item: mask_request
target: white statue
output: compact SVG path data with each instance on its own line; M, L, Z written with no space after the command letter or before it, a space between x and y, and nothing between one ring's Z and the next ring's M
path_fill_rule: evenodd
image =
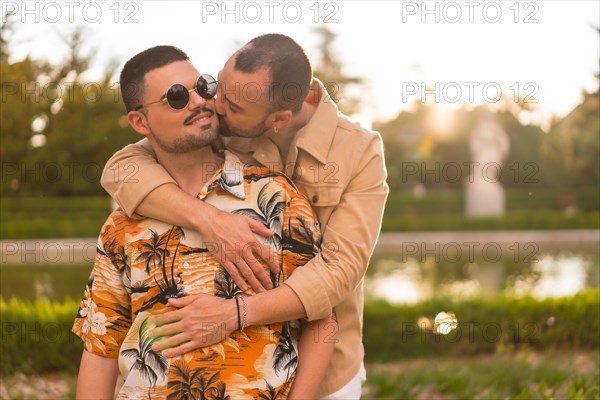
M502 169L500 167L508 154L510 145L508 136L496 119L495 114L489 111L483 111L478 123L472 133L469 141L472 161L471 173L466 184L466 216L498 216L503 214L505 209L505 192L499 181Z

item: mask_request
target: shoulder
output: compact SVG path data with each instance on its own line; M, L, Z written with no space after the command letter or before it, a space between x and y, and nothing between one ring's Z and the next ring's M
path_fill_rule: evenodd
M116 244L125 245L141 235L145 231L153 227L152 225L153 220L145 218L139 219L135 219L128 216L120 209L112 212L108 217L101 229L98 243L101 247L106 248L115 246ZM158 227L167 226L166 224L158 221L156 221Z
M360 123L353 120L341 113L338 116L338 120L333 145L337 143L352 143L356 146L367 147L374 144L378 144L382 143L381 135L376 131L371 130L360 125Z

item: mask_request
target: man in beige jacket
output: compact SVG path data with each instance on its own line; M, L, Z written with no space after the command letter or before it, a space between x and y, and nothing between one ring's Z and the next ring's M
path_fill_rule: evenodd
M174 181L156 161L150 149L141 143L128 146L113 156L106 165L102 178L102 185L129 215L139 214L197 230L205 237L210 249L242 289L250 285L260 293L247 299L247 325L265 324L305 317L309 320L324 318L335 306L339 327L330 367L320 389L320 396L329 399L359 399L365 377L362 338L363 278L380 230L384 205L388 192L381 137L377 133L364 129L340 113L321 82L313 78L310 63L302 48L290 38L283 35L271 34L254 38L230 58L218 75L219 87L215 105L220 121L220 130L227 148L237 154L243 162L254 162L288 174L310 201L322 227L323 241L321 254L299 269L280 287L271 290L267 271L258 258L265 260L272 272L280 268L259 243L255 234L267 236L273 233L255 220L221 212L178 189ZM156 336L168 336L156 344L155 350L162 350L166 356L172 356L218 342L235 329L237 317L235 302L210 296L198 295L169 300L170 304L179 308L157 320L158 327L151 333Z

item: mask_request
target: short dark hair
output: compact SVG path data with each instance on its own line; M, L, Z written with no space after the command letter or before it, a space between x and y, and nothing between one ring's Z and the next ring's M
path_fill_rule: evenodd
M189 61L188 55L180 49L173 46L163 45L150 48L139 53L126 62L120 74L120 86L122 96L127 112L134 110L141 105L142 100L145 88L144 78L146 73L153 70L177 61Z
M237 70L247 73L253 73L262 68L268 69L271 75L271 83L268 93L268 99L274 111L291 109L295 113L300 110L309 90L312 77L312 68L303 48L290 37L280 34L266 34L254 38L238 51L234 67Z

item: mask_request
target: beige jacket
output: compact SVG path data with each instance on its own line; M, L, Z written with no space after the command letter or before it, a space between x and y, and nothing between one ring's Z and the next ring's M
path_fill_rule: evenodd
M297 132L284 164L275 144L265 137L254 139L230 139L226 146L245 162L257 161L268 167L288 174L310 201L322 227L323 241L322 254L297 270L285 283L297 294L306 310L309 320L327 317L335 306L339 328L330 367L320 390L321 395L333 393L345 385L358 371L364 357L362 340L363 304L363 278L380 230L384 206L389 189L387 185L382 142L380 134L362 128L339 112L334 102L327 94L322 83L315 79L307 100L318 106L309 123ZM164 183L176 183L156 161L152 153L143 146L134 143L119 151L106 164L101 181L102 185L128 215L132 215L148 193Z

